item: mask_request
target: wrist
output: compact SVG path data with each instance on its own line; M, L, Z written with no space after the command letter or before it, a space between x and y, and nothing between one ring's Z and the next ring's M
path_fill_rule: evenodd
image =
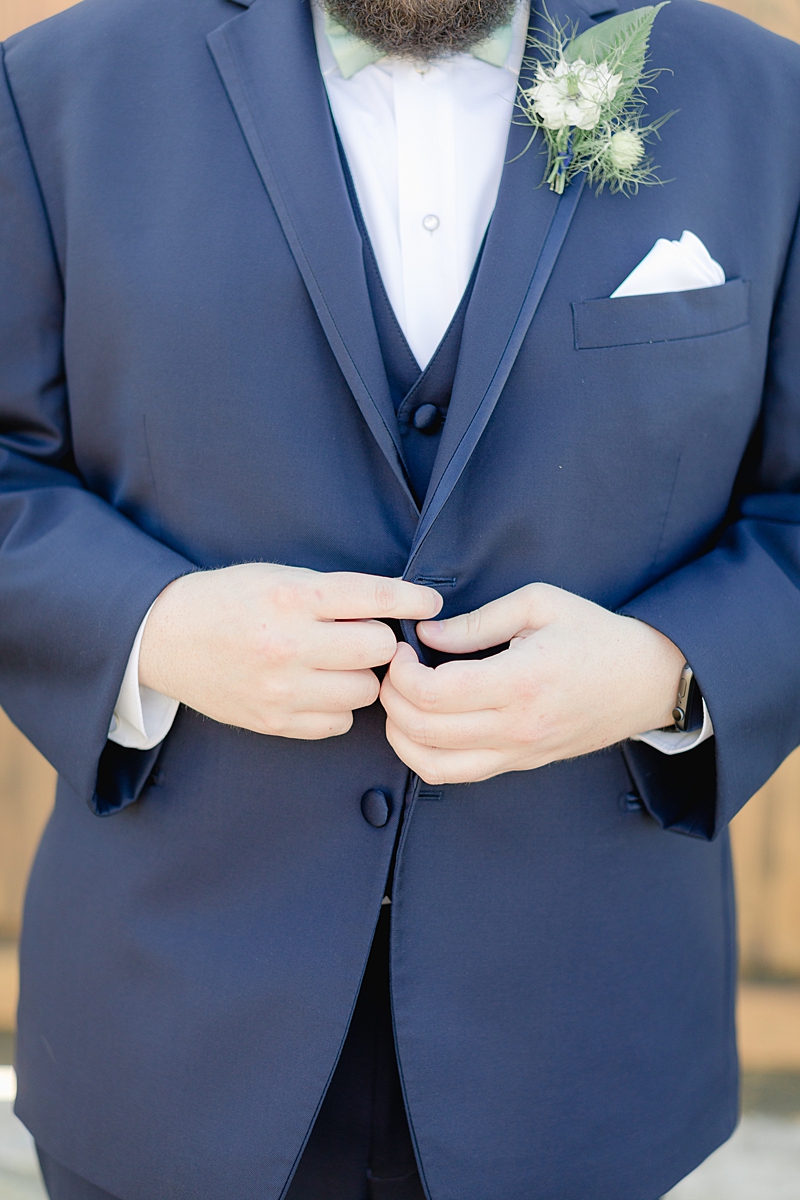
M642 720L647 730L657 728L674 727L675 718L673 713L677 705L680 682L686 660L682 651L665 635L653 627L637 621L640 636L646 641L648 653L642 664L644 691L642 709Z
M138 667L139 685L166 695L174 695L174 681L171 677L170 663L174 656L174 647L179 630L184 626L179 614L183 606L183 597L187 581L192 575L178 578L172 582L161 592L152 605L145 622L140 646Z

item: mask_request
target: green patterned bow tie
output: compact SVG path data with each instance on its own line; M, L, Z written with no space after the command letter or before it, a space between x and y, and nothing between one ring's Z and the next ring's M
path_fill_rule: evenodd
M325 13L324 18L326 35L337 66L343 78L348 79L364 68L385 56L383 52L356 37ZM481 42L471 47L470 52L473 56L493 66L500 68L504 67L511 49L513 38L513 26L509 23Z

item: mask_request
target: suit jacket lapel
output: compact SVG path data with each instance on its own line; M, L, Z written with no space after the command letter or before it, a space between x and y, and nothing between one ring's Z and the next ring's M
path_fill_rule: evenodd
M510 128L506 161L496 204L464 326L460 357L447 418L415 542L415 554L462 472L471 451L464 455L468 434L476 441L476 419L484 428L510 371L526 330L520 320L530 322L538 300L531 306L531 285L538 267L535 289L540 297L555 263L577 201L576 190L581 184L573 184L561 198L541 184L545 166L540 137L525 151L532 127L515 121ZM562 0L551 8L551 15L564 23L579 23L582 29L593 23L589 13L570 0ZM594 10L606 16L615 10L614 0L599 0ZM531 31L544 32L535 2L531 11ZM464 459L455 471L459 452ZM547 245L547 263L541 254Z
M347 192L328 103L318 63L309 5L295 0L255 0L247 9L210 34L207 41L233 108L336 359L373 434L415 510L416 506L406 479L396 421L373 318L364 270L362 244Z

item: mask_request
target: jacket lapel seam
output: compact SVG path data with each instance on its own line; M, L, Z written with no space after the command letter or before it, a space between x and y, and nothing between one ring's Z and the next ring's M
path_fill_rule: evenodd
M584 173L561 196L551 219L524 298L493 374L466 428L459 439L433 489L426 498L417 528L406 571L410 570L424 541L459 481L495 409L535 315L567 236L585 186L586 178Z

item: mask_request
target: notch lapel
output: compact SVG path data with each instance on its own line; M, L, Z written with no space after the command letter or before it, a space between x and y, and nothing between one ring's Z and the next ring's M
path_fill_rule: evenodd
M540 137L525 151L532 128L515 120L510 127L506 160L497 200L465 322L460 357L445 426L407 570L411 575L416 554L459 479L497 403L556 262L583 188L583 179L573 182L560 198L542 183L545 166ZM560 0L551 13L559 21L589 27L594 18L571 0ZM544 33L535 0L531 12L530 32ZM613 0L595 5L596 15L609 15L617 8Z
M323 80L319 69L309 4L296 0L254 0L246 9L207 36L208 44L232 106L335 357L367 423L415 511L417 507L406 478L396 420L372 314L363 262L363 247L347 191Z

